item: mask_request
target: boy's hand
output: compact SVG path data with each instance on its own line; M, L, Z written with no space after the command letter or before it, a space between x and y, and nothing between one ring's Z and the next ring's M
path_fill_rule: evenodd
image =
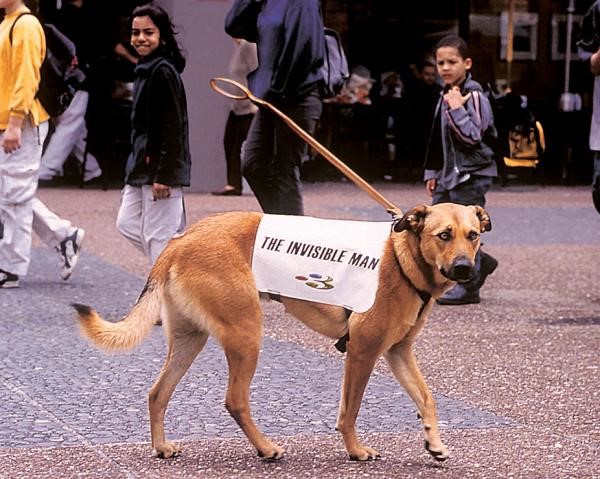
M435 178L432 178L426 181L426 189L427 193L430 197L432 196L436 186L437 182Z
M444 96L444 100L452 110L457 109L463 107L468 100L471 96L471 92L464 96L463 97L458 86L453 86Z

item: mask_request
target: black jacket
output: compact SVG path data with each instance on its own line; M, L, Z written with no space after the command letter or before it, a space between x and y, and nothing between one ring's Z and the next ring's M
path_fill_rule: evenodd
M191 165L188 134L188 121L185 90L180 76L174 66L161 55L153 55L138 64L135 69L136 76L134 86L132 113L132 128L131 135L132 151L127 161L125 182L129 185L136 186L148 185L156 182L171 186L189 186Z

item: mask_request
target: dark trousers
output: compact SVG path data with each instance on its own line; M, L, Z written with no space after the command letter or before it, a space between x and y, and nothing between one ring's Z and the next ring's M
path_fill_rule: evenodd
M246 138L254 115L253 113L242 115L237 115L230 111L226 124L224 136L224 146L226 159L227 173L227 184L236 188L236 190L242 191L241 160L241 153L242 145Z
M490 177L472 175L467 181L460 184L450 191L442 188L438 183L432 197L432 204L449 202L464 205L477 205L485 208L485 195L491 186L493 179Z
M266 108L260 108L253 120L242 150L242 171L264 212L271 214L304 215L299 168L307 153L307 144L277 116ZM274 106L288 116L304 130L312 135L322 112L322 105L317 86L305 95L292 102L274 104Z

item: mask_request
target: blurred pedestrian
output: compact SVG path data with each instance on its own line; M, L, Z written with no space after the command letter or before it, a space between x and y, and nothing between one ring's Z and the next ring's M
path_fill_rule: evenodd
M244 100L233 100L225 127L224 144L227 168L227 183L223 189L214 191L212 195L233 195L238 196L242 194L241 155L242 144L245 140L254 115L258 109L249 99ZM256 45L245 40L234 38L235 48L229 66L229 74L230 78L247 87L247 75L256 69L258 65Z
M414 166L420 170L424 160L428 143L435 111L441 88L437 81L438 77L434 58L430 59L424 59L415 66L414 77L408 84L405 96L406 111L404 116L399 123L397 133L398 142L397 151L403 151L410 178Z
M88 80L86 79L79 87L67 109L60 115L52 120L54 128L44 150L39 175L40 180L49 181L62 178L64 165L69 155L73 155L82 168L83 181L88 182L102 175L102 171L94 155L86 149L87 134L86 115L89 97ZM53 24L76 45L78 66L86 76L90 75L89 63L92 28L92 20L85 9L83 0L66 0L53 19Z
M132 151L127 162L125 183L117 219L117 227L122 234L147 256L151 265L155 262L166 244L173 236L183 231L186 223L184 206L183 187L190 185L191 160L189 151L187 107L185 91L180 74L185 66L185 59L175 38L172 22L167 13L154 3L134 8L130 21L131 43L141 58L135 69L132 118Z
M0 0L0 7L6 11L0 27L0 87L0 219L2 234L0 238L0 288L16 288L20 286L20 278L27 273L30 262L32 231L36 231L44 242L58 251L61 261L61 277L65 280L70 277L78 260L85 230L73 227L69 221L60 218L52 212L36 197L43 142L48 132L48 115L36 96L40 80L40 68L46 53L45 35L42 26L36 17L25 13L30 12L22 0ZM8 37L12 28L12 42Z
M435 47L436 66L445 86L436 107L432 131L426 155L424 180L433 204L451 202L460 204L485 206L485 196L498 172L490 142L497 136L491 106L480 84L473 80L469 72L472 63L466 42L457 35L448 35L440 40ZM465 283L459 283L436 301L440 304L460 305L480 302L479 290L487 277L496 269L498 262L490 255L478 250L473 278Z
M585 61L589 61L591 72L594 76L593 101L593 107L589 139L589 147L593 154L593 164L592 197L596 210L600 213L600 1L595 1L589 8L583 18L580 30L580 37L577 43L580 58Z
M322 110L319 88L322 77L319 69L323 63L324 47L324 33L318 0L236 0L226 18L225 29L233 38L242 38L257 44L259 67L248 76L249 88L257 97L269 102L289 117L309 134L313 134ZM259 109L254 118L242 150L242 171L265 213L299 215L304 215L299 168L307 154L307 145L279 118L268 109Z

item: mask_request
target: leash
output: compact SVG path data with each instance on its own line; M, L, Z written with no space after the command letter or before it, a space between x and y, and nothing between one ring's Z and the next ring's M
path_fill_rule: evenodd
M296 133L307 143L322 156L345 175L348 179L365 192L391 215L395 224L402 215L402 210L388 200L361 177L298 125L290 118L270 103L255 96L243 85L233 80L226 78L218 77L210 79L210 85L212 89L226 97L235 100L244 100L248 99L259 106L266 107L278 116ZM218 85L218 81L231 85L241 92L239 93L233 93L225 90Z

